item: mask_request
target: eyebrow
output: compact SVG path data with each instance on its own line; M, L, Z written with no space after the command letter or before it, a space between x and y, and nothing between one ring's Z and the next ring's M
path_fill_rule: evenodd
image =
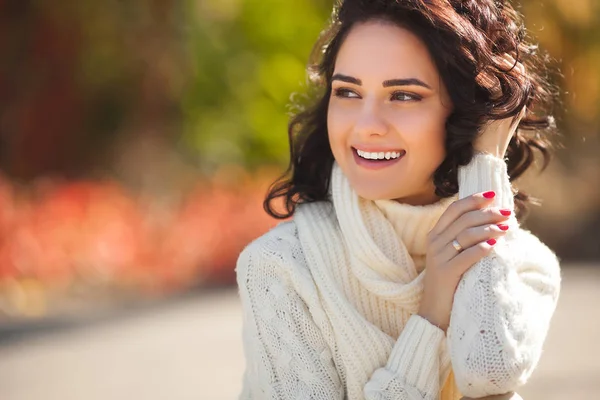
M416 78L405 78L403 79L393 79L387 80L383 82L383 87L402 86L410 86L412 85L417 86L421 86L429 89L433 89L431 87L422 81ZM338 80L360 86L363 84L361 80L353 77L341 74L334 74L331 81Z

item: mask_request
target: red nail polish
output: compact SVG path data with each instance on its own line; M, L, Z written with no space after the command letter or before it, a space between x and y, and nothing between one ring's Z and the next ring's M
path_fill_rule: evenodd
M495 197L495 192L493 191L490 191L483 193L483 197L487 199L491 199Z
M504 216L510 216L512 212L510 212L512 211L507 209L503 209L499 211L501 212L500 213Z
M496 244L496 240L495 239L491 239L486 242L491 246L492 246Z
M498 227L503 231L507 231L509 228L509 226L505 224L497 224Z

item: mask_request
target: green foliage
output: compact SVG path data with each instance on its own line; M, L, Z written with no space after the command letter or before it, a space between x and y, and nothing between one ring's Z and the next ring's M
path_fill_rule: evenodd
M289 98L292 93L305 91L305 66L312 46L329 17L333 1L305 0L291 3L279 0L187 0L187 34L188 56L191 61L191 77L183 101L183 144L197 154L201 166L209 168L224 164L235 163L250 167L272 163L285 164L288 155L287 132ZM517 6L524 14L532 39L539 42L543 50L549 51L564 75L556 77L566 94L556 112L566 136L576 141L581 137L598 137L597 130L588 127L597 125L599 118L600 74L595 66L600 58L598 29L592 28L598 24L600 16L600 3L593 0L548 0L544 1L522 0Z
M0 98L5 106L0 109L5 132L0 166L12 176L33 177L56 171L76 176L106 161L100 154L111 154L111 147L119 136L131 135L139 139L151 130L166 138L172 134L182 138L181 145L196 156L198 165L207 171L232 163L251 168L266 164L285 164L288 155L287 130L290 95L305 91L305 67L314 42L330 16L333 0L184 0L123 1L115 0L48 3L36 0L9 7L0 1L0 32L5 40L0 42L0 52L6 61L0 65ZM600 119L600 29L600 2L593 0L523 0L521 9L532 37L557 60L563 75L556 77L565 94L557 114L570 146L588 139L584 146L572 152L574 159L581 152L598 152Z
M284 163L287 158L287 140L288 106L291 93L302 90L305 80L305 65L313 44L331 13L331 4L317 0L290 3L278 0L210 0L201 2L189 0L188 7L189 23L188 27L189 51L192 62L193 75L183 102L184 122L184 142L198 153L201 165L210 167L226 163L236 163L251 167L272 163Z

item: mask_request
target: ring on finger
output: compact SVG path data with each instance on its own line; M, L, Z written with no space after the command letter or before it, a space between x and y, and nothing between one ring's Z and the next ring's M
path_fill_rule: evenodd
M459 253L463 250L463 248L460 244L456 239L454 239L451 244Z

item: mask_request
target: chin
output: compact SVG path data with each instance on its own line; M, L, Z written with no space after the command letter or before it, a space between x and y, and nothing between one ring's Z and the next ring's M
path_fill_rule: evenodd
M389 188L375 188L371 186L369 187L356 187L355 185L354 189L358 195L358 196L371 201L380 200L392 200L402 197L406 194L404 193L395 192Z
M376 185L371 182L368 183L364 182L354 185L351 181L352 186L359 197L372 201L379 200L394 200L403 203L418 205L424 205L434 203L440 199L435 194L435 187L432 185L427 185L421 190L401 190L397 187L391 187L388 185Z

